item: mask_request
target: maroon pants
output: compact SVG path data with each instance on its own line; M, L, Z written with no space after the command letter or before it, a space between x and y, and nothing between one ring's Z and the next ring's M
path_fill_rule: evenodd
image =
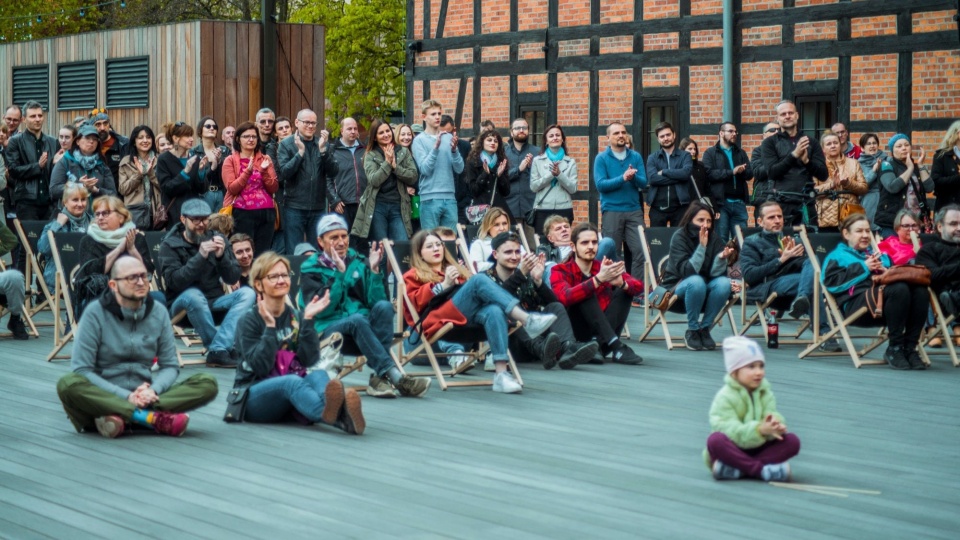
M707 449L712 462L718 460L727 465L739 469L745 477L760 478L762 469L765 465L785 462L799 453L800 447L800 439L792 433L788 433L783 436L783 440L772 440L759 447L751 449L742 449L730 440L724 433L714 432L707 438Z

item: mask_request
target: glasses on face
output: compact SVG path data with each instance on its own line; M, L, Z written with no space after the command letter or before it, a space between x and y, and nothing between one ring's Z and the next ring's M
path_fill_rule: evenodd
M512 128L514 132L515 131L529 131L529 128L525 126L516 126Z
M203 127L206 129L214 129L214 130L218 129L218 126L215 124L205 124Z
M148 273L139 273L127 276L115 278L115 281L123 281L131 285L137 284L141 282L146 283L148 280Z
M900 228L907 229L919 229L919 225L915 223L901 223Z
M249 135L244 135L240 136L240 139L253 140L258 138L259 137L255 134L251 134L253 135L247 134Z
M318 124L316 123L318 122L314 121L298 120L300 123L307 127L314 127Z
M765 130L765 133L774 133L778 131L778 128L767 128L769 129Z
M99 218L106 217L112 214L114 210L103 210L105 211L100 211L94 212L94 216L99 219Z
M273 274L269 274L265 276L265 280L272 284L277 284L281 279L288 282L291 280L292 274L288 273L275 273Z
M188 220L194 223L205 223L209 221L209 216L199 216L201 217L193 216L185 216L187 220Z

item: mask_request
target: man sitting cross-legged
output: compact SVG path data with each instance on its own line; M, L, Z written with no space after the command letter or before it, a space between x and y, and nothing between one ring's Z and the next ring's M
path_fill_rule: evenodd
M96 302L92 302L84 312L78 327L72 352L71 364L73 372L62 377L57 384L57 391L68 417L78 432L96 429L105 437L112 438L121 435L129 424L149 427L162 434L180 436L186 430L189 418L185 412L201 407L214 399L218 391L216 379L208 374L196 374L179 383L175 382L179 372L174 339L168 312L148 295L150 289L147 272L142 262L130 256L121 256L114 264L110 272L109 290ZM156 360L159 370L152 374L151 368Z
M335 331L344 336L344 352L357 352L366 357L367 365L373 370L366 393L375 397L395 398L394 387L402 396L419 397L427 393L431 380L406 376L395 365L389 353L393 338L395 312L392 303L387 300L379 265L383 247L371 246L369 260L349 247L349 234L346 220L338 214L327 214L321 217L317 229L317 239L321 250L305 261L301 267L301 292L297 299L302 310L305 298L322 297L329 289L330 305L313 318L316 330L322 340Z
M830 330L824 302L813 303L814 273L811 263L805 255L803 245L792 237L783 235L784 217L780 205L772 201L761 203L757 213L761 231L744 239L740 260L740 265L744 281L748 284L747 300L751 302L763 302L773 291L781 298L794 298L788 313L795 318L809 314L812 319L815 304L819 305L819 325L821 334ZM830 338L820 345L820 350L826 352L839 352L841 348L835 338Z
M585 341L595 337L604 356L610 356L614 362L633 365L642 363L643 359L619 339L630 311L632 298L643 290L642 283L625 272L624 263L607 259L597 260L599 232L596 226L590 223L581 223L574 228L571 235L575 255L566 262L555 265L551 272L551 286L559 301L567 308L577 339Z
M207 226L211 212L208 204L199 198L185 201L181 209L180 223L164 239L160 247L159 264L161 274L164 280L166 296L172 315L186 310L188 318L207 349L207 366L232 368L236 366L234 338L238 322L254 305L257 296L250 287L241 287L227 295L223 285L237 283L241 276L240 267L225 237L216 233L208 233ZM215 324L212 311L227 311L218 328Z
M577 341L566 309L557 299L549 284L544 279L545 255L521 254L519 236L512 232L503 232L491 240L492 251L491 258L496 265L488 270L487 274L513 296L520 300L520 307L527 312L543 312L552 313L558 317L547 332L532 340L523 327L510 336L511 345L521 345L541 361L546 370L558 365L563 369L572 369L577 365L591 360L600 348L596 342L581 343Z

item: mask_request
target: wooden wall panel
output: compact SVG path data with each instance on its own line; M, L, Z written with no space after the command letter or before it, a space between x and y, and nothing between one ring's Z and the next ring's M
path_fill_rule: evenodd
M277 107L278 115L284 115L293 118L301 109L310 108L320 112L319 117L323 117L322 112L325 108L324 83L324 30L323 26L307 25L279 24L278 28L283 52L279 52L277 90ZM301 89L291 82L294 78L299 84Z

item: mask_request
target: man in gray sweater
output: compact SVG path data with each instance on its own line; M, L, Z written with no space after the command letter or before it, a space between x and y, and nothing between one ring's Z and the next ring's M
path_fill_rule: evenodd
M130 256L122 256L112 266L109 284L110 290L85 310L78 327L71 357L72 372L62 377L57 384L57 391L68 417L78 432L96 430L105 437L114 438L122 434L129 424L143 426L162 434L180 436L186 430L189 418L184 412L203 406L215 398L218 391L216 379L208 374L196 374L176 384L179 369L170 318L166 310L157 306L149 295L148 275L142 262ZM155 374L150 370L155 361L159 368Z

